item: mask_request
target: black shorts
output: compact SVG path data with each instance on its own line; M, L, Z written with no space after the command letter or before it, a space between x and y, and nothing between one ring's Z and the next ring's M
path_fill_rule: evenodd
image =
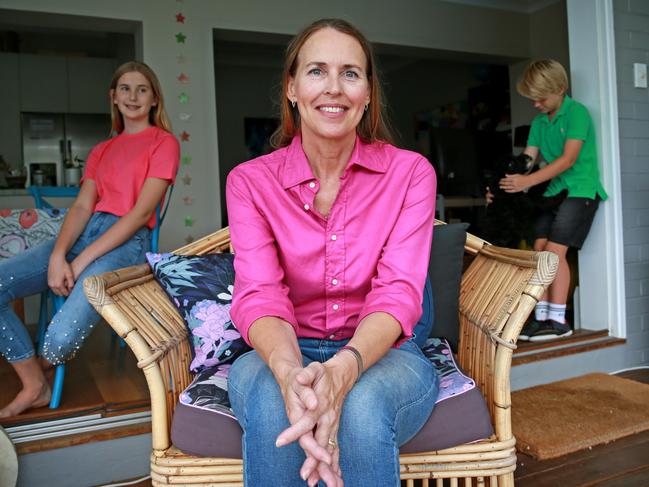
M579 197L567 197L561 202L553 207L543 209L536 220L535 229L535 239L546 239L552 242L570 247L581 249L590 229L601 198L597 195L595 199Z

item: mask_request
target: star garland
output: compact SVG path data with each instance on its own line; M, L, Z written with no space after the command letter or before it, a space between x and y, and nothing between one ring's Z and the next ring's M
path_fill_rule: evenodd
M177 98L183 109L178 115L180 122L184 124L189 123L192 117L190 103L190 79L185 68L180 70L176 78L178 84L178 88L181 88L177 94ZM192 163L192 157L188 153L190 149L190 136L189 127L185 126L179 134L179 137L182 142L181 171L182 175L181 180L185 191L191 192L192 177L189 172L190 167ZM187 213L184 217L184 226L188 229L188 233L185 238L186 243L190 243L195 239L189 230L193 227L196 222L194 216ZM183 49L188 48L188 37L183 30L174 34L175 42L177 46ZM185 27L187 18L181 10L174 15L175 25ZM187 66L188 60L184 52L177 52L176 59L178 66ZM194 201L193 197L189 194L185 193L182 198L183 204L188 209L193 205ZM182 4L184 0L176 0L176 2Z

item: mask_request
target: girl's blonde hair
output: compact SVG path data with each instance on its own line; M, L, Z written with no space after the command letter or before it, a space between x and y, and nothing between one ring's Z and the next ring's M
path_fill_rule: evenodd
M346 20L335 19L321 19L312 23L293 38L286 49L280 97L280 125L270 139L271 145L275 148L288 146L300 127L300 121L298 109L292 107L287 97L288 86L291 78L295 76L299 52L306 41L315 33L323 29L330 28L354 38L358 41L365 55L367 64L367 75L370 87L370 102L356 129L359 136L366 143L380 141L392 143L394 138L390 129L383 98L376 62L371 44L361 32Z
M556 95L563 94L568 88L568 77L564 68L558 61L551 59L542 59L531 62L526 68L523 74L517 83L517 91L523 96L535 100L543 99L550 95Z
M114 73L110 84L109 95L111 102L111 132L116 133L121 133L124 128L124 124L123 117L116 105L113 102L113 95L117 87L118 80L125 74L131 72L137 72L143 75L149 82L155 98L157 102L156 106L152 106L149 115L149 122L153 125L171 133L172 131L170 120L165 110L164 103L164 99L159 81L156 75L150 67L144 63L137 61L129 61L118 67Z

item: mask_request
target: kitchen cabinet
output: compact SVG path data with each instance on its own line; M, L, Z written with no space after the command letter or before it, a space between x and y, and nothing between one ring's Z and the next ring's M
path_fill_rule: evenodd
M19 63L19 55L15 53L0 53L0 97L0 153L4 158L12 167L17 168L22 166L21 146L20 113L20 98L18 94L20 90Z
M19 58L20 90L21 112L44 112L65 113L68 109L68 84L67 61L64 56L45 56L20 53Z
M109 87L115 64L114 59L100 58L67 57L68 83L68 96L69 104L67 112L89 114L110 112L110 104L108 94Z

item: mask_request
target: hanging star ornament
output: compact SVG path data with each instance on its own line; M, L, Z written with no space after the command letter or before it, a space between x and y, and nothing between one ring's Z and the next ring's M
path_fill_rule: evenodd
M183 199L184 204L189 206L193 204L193 198L189 196L185 197Z
M182 141L184 142L188 142L190 139L190 135L188 132L184 131L180 134L180 136Z
M177 79L179 82L185 84L189 82L189 78L185 73L181 72Z
M185 104L188 103L189 99L189 96L185 93L184 92L178 95L178 99L181 104Z
M192 161L192 157L188 155L184 155L186 156L182 156L181 160L183 165L191 165Z
M187 113L180 113L179 115L179 119L184 122L188 121L191 117L191 114Z
M189 174L185 174L187 175L183 176L182 180L185 185L191 185L192 178L191 177Z
M191 216L186 216L184 219L184 223L186 227L191 227L193 226L195 221L193 217Z
M180 23L184 24L185 18L182 13L179 13L175 15L176 19L177 22Z
M176 41L178 44L182 43L184 44L187 37L186 35L181 32L180 32L175 35Z

